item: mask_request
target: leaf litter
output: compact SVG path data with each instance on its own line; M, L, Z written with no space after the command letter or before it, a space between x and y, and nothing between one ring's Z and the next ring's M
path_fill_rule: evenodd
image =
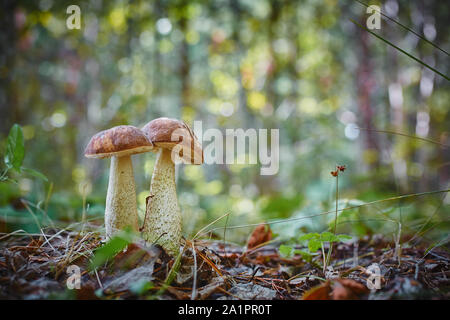
M316 256L309 262L304 260L300 254L287 258L279 254L279 243L273 242L271 233L267 228L257 227L249 238L250 246L243 247L218 240L186 240L178 268L174 258L167 255L161 247L147 244L141 241L134 241L128 244L111 258L94 267L92 263L96 250L103 245L99 232L82 233L65 230L46 229L40 234L27 235L9 234L0 237L0 299L208 299L233 300L276 299L286 300L307 299L345 300L350 299L450 299L450 253L445 246L428 251L420 247L403 248L399 258L395 250L395 244L379 236L367 236L357 241L339 244L333 250L330 269L324 274L319 266L322 257ZM69 290L66 283L71 275L66 272L70 265L78 265L80 272L80 289ZM368 270L376 263L380 271L380 290L369 290L366 283L371 274ZM355 247L359 257L355 263ZM263 233L258 235L256 229Z

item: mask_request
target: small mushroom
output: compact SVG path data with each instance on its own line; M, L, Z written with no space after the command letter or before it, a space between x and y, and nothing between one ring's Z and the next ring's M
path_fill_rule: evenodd
M92 137L85 150L85 156L89 158L111 158L110 172L109 179L105 210L105 217L106 239L111 238L115 231L124 229L125 227L130 226L137 231L138 229L138 221L135 186L131 155L150 151L153 149L153 145L139 129L133 126L121 125L98 133Z
M152 177L150 189L150 195L147 205L143 228L143 238L150 242L159 244L165 249L168 254L175 255L179 253L181 238L181 213L177 199L175 177L175 165L176 155L180 161L187 164L203 164L203 153L201 145L190 128L183 122L175 119L163 118L158 118L150 122L141 129L153 144L157 154L157 158Z

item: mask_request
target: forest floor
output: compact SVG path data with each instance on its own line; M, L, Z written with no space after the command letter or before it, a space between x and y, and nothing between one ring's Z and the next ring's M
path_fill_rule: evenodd
M413 247L400 250L380 236L367 237L351 243L340 243L335 245L331 259L332 269L325 275L321 269L322 257L318 255L309 263L297 255L287 259L279 254L277 242L260 243L251 249L216 240L204 240L186 241L184 249L176 259L169 257L159 246L149 246L139 242L126 244L125 249L95 268L90 267L96 249L102 246L102 239L97 232L77 232L49 229L45 233L32 235L0 234L0 299L246 299L395 299L450 299L450 256L448 248L442 247L427 251L423 248ZM376 263L380 272L380 289L368 290L367 283L377 284L368 267ZM80 275L79 290L74 276L78 270ZM73 290L68 289L67 284L75 286Z

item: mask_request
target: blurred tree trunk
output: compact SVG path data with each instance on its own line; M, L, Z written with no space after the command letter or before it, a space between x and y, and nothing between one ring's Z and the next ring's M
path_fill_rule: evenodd
M190 71L189 50L189 46L186 40L186 35L181 42L180 53L180 63L179 74L181 81L181 107L187 107L185 106L193 107L191 99L190 88ZM188 5L187 1L183 1L181 5L178 7L179 13L181 17L179 21L179 25L180 29L185 36L188 31L188 20L186 17L187 4Z
M16 31L16 25L15 20L17 13L16 9L17 3L13 0L1 0L0 23L1 32L0 39L0 115L0 132L6 135L10 128L10 124L15 123L20 123L21 117L20 111L18 107L18 98L16 90L16 86L13 81L12 73L15 63L16 45L19 35Z
M277 59L277 55L275 51L274 44L275 39L276 41L276 31L275 29L279 19L281 12L281 6L282 4L278 1L271 1L271 10L269 18L268 29L268 38L270 54L270 64L268 73L267 78L267 86L266 84L268 99L275 111L278 106L279 102L279 98L276 91L275 84L279 71L279 67Z
M236 62L236 75L239 88L238 90L237 105L237 111L242 113L244 121L243 126L246 127L253 126L254 119L251 115L248 109L247 104L247 96L245 88L243 86L241 70L241 64L243 53L241 41L240 36L240 24L243 17L243 13L238 0L231 0L230 5L233 15L234 20L233 27L232 38L236 46L235 56Z
M375 83L372 74L373 72L372 67L371 56L368 40L369 35L367 31L357 28L360 48L360 59L357 71L356 77L358 101L358 109L361 116L362 127L368 130L363 130L365 142L365 151L369 157L370 160L368 164L370 171L370 169L379 167L379 154L377 138L374 131L370 131L374 129L373 120L374 113L371 104L371 98L372 88ZM365 26L365 20L360 23Z
M161 37L157 29L155 27L154 32L154 52L152 74L152 82L154 86L152 92L153 90L155 99L152 99L150 109L150 114L153 114L155 107L157 108L159 98L162 93L160 89L163 82L161 71L161 55L159 50L159 46ZM155 24L162 15L163 10L161 0L157 0L154 2Z

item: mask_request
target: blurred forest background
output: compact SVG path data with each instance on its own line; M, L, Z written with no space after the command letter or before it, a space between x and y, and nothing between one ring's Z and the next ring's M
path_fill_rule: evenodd
M339 179L340 207L360 204L404 194L449 189L450 141L450 82L352 23L350 18L366 26L366 7L357 1L315 0L242 0L68 1L56 0L24 1L2 0L0 42L0 150L4 153L8 132L15 122L23 127L26 150L24 164L47 175L48 183L22 173L13 175L13 181L0 182L0 233L19 229L34 232L47 225L65 226L82 220L83 212L92 224L102 225L108 177L109 160L84 159L84 148L93 134L116 125L129 124L140 127L152 119L163 116L181 119L192 125L194 120L203 120L203 128L255 128L280 129L280 162L278 175L261 177L259 165L218 165L182 166L177 169L177 186L186 237L192 236L202 227L226 213L232 214L215 225L240 225L313 215L334 209L336 179L329 175L337 163L348 167ZM358 235L382 233L391 238L401 222L403 235L427 230L423 237L436 241L448 241L450 195L443 193L383 203L346 211L339 217L338 232ZM380 6L383 13L405 25L446 51L450 51L450 8L444 0L408 1L387 0L369 2ZM450 74L449 55L384 17L378 34L444 74ZM142 219L156 155L147 153L133 157L140 213ZM286 239L300 232L325 230L334 217L330 214L273 225L275 232ZM68 30L66 9L72 3L81 7L81 30ZM251 228L230 229L226 239L244 242ZM411 136L379 132L373 130L393 131ZM431 139L434 143L416 138Z

